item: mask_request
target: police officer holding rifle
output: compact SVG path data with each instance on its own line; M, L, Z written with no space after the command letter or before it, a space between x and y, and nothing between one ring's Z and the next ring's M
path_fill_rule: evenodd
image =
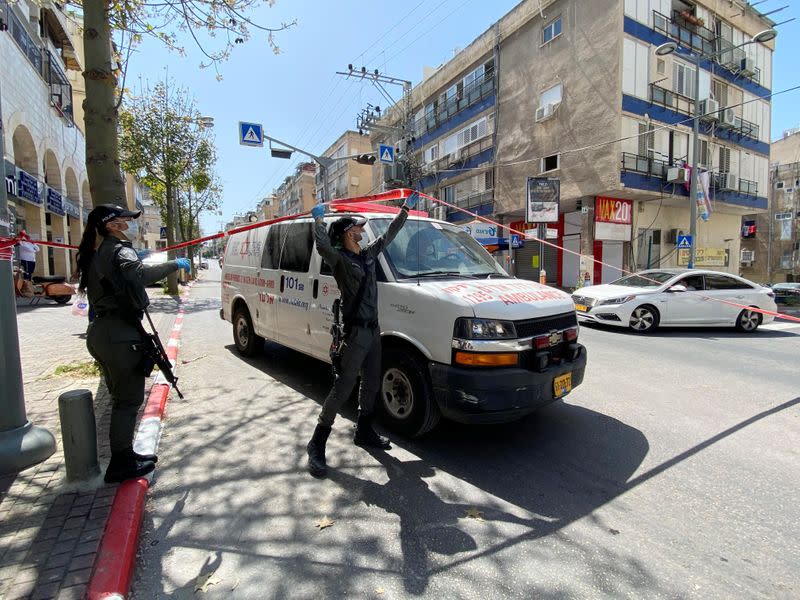
M92 210L77 253L77 272L80 276L79 291L85 292L97 317L88 325L87 347L100 366L112 399L110 433L111 460L105 474L105 482L111 483L142 476L152 471L157 460L156 455L141 455L132 451L137 412L144 400L145 377L149 376L156 363L169 382L177 383L157 335L146 333L141 322L150 302L145 287L180 269L189 271L189 259L183 258L153 266L143 265L125 234L130 220L140 217L141 211L130 211L114 204L102 204Z
M376 262L379 255L392 241L407 220L409 210L416 205L418 196L415 192L406 200L397 216L384 234L362 249L359 243L363 236L365 219L358 217L341 217L332 224L329 236L323 220L324 205L317 205L310 211L315 220L314 233L317 251L330 267L341 293L341 309L344 336L339 348L333 348L334 371L335 375L334 384L324 403L313 435L307 446L309 472L316 477L324 477L327 472L325 453L326 443L339 408L350 395L360 371L359 410L354 440L357 445L382 449L390 449L388 440L378 435L372 427L375 400L379 390L381 366L381 349L377 299Z

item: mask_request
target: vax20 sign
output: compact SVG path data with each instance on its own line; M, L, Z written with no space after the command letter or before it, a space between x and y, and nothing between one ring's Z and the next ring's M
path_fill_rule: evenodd
M632 213L632 200L601 197L597 196L595 200L595 239L599 240L620 241L629 241L631 237Z

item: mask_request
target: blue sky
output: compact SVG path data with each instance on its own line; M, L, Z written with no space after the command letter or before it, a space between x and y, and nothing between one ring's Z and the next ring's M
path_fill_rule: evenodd
M198 69L202 55L187 41L187 58L182 58L152 41L144 43L133 56L128 77L128 88L141 78L152 82L164 77L165 69L176 82L194 91L200 112L213 117L219 158L218 170L224 186L223 219L228 221L234 213L248 211L290 173L297 162L271 158L267 149L248 148L238 145L237 123L242 120L263 123L267 134L313 152L322 152L346 129L355 129L355 115L368 103L386 106L386 102L370 84L347 79L334 75L351 63L419 83L424 65L436 66L453 56L454 50L464 47L516 4L518 0L449 0L365 1L278 0L272 8L260 7L254 20L269 27L297 18L297 26L276 35L282 54L274 55L258 32L245 44L236 47L230 60L221 66L222 81L218 83L214 69ZM774 58L773 91L800 85L800 75L792 65L800 54L800 24L794 22L781 26ZM772 138L779 138L783 130L800 125L800 91L776 96L773 102ZM206 231L218 230L220 217L205 216L202 223ZM390 92L399 97L399 88Z

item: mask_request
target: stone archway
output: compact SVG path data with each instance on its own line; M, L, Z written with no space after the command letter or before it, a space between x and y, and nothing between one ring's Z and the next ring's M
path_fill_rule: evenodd
M91 195L90 186L88 180L84 180L81 186L81 194L82 208L90 210L94 207L93 206Z
M62 175L59 162L55 155L54 151L47 149L44 154L43 168L45 183L50 187L61 193L64 191Z
M63 195L64 191L63 179L59 161L53 150L48 149L44 152L43 167L44 180L48 187ZM48 240L60 243L67 243L65 217L46 210L45 214ZM49 265L52 274L69 276L69 255L66 249L47 247L47 253ZM46 190L43 200L47 207L47 191Z
M13 132L12 141L12 146L15 165L24 170L32 176L37 178L40 172L38 156L33 138L27 127L23 125L18 125Z
M65 175L64 179L65 185L64 191L67 199L73 204L80 209L80 192L78 184L78 180L74 170L71 166L67 166L65 170ZM65 238L67 243L73 245L78 245L83 232L82 223L82 218L68 215L66 219ZM70 266L75 263L76 251L69 250L70 257L69 264Z

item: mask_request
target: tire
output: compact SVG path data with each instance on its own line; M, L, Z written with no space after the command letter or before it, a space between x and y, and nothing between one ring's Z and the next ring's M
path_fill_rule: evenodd
M244 306L240 306L235 310L233 320L233 337L236 348L239 353L244 356L249 357L255 356L263 347L264 339L256 334L254 330L252 320L248 309Z
M658 327L660 320L660 315L658 311L655 307L648 305L643 305L635 308L629 320L629 328L636 333L644 334L652 332Z
M433 429L439 421L441 414L434 398L431 384L427 372L427 368L423 361L401 348L386 348L383 353L381 379L377 410L383 423L390 429L407 437L418 437Z
M63 295L59 296L55 296L51 297L56 303L61 304L66 304L70 301L71 297L72 296L66 295Z
M737 318L735 328L738 331L746 333L751 333L755 332L761 323L762 319L760 314L750 310L745 309L740 312Z

